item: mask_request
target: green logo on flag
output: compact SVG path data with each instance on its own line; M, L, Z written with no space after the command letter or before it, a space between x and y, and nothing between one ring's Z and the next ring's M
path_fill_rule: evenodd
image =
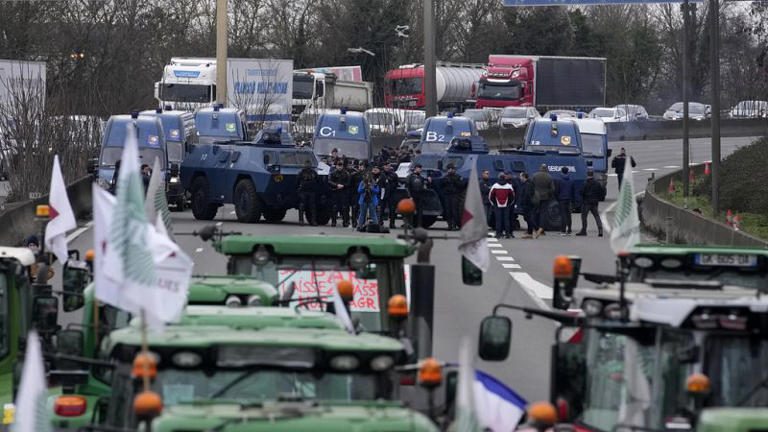
M147 223L143 200L143 186L138 171L125 172L125 178L119 178L117 198L117 204L110 232L110 239L117 253L120 257L123 267L123 275L125 279L146 286L152 285L155 279L153 257L146 244L147 234Z

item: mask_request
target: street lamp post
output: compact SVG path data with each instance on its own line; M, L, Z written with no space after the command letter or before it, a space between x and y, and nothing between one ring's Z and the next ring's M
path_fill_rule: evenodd
M720 208L719 203L720 157L721 153L720 130L720 81L719 58L719 0L710 0L710 20L711 56L710 61L712 82L711 91L711 166L712 185L711 198L713 217L718 218Z
M216 55L217 65L216 88L216 102L222 104L226 105L227 101L227 54L228 42L227 38L228 32L227 0L216 0Z
M433 0L423 0L424 6L423 14L424 51L424 83L425 105L425 112L427 117L431 117L437 115L436 84L436 69L435 46L434 21L434 13Z

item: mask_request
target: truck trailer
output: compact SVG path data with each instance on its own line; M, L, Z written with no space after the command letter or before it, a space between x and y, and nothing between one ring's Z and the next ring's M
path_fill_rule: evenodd
M244 110L249 123L289 121L293 82L292 78L293 60L271 59L229 58L227 64L227 89L226 106ZM165 66L161 81L155 83L155 96L161 108L191 111L214 105L217 100L216 78L217 74L216 58L196 58L174 57L169 64Z
M593 108L605 105L606 93L606 58L511 55L490 55L487 67L477 83L476 108L492 107L499 108L510 106L535 106L541 113L554 109L570 109L588 112Z
M440 110L462 111L466 108L473 108L475 104L473 91L484 70L484 65L478 64L448 63L438 62L436 69L437 104ZM424 66L420 64L410 64L401 66L386 73L385 78L385 106L389 108L424 109L426 105L424 82Z
M295 122L304 111L314 112L318 110L346 108L351 111L358 111L363 112L372 107L373 87L371 83L358 80L340 80L336 74L331 72L327 73L310 70L295 70L293 76L292 113ZM343 69L338 71L355 78L354 70L351 74ZM322 68L327 71L335 68Z

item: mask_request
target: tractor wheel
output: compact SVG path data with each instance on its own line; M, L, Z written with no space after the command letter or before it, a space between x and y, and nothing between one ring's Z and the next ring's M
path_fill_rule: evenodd
M276 209L272 208L270 209L266 209L263 211L265 220L269 223L275 223L282 222L286 215L286 209Z
M218 211L218 204L210 203L209 198L209 184L206 178L201 176L196 178L192 183L190 190L192 198L191 201L191 209L196 220L213 220Z
M318 208L317 211L316 221L319 226L326 226L331 218L331 211L330 209L322 208Z
M248 223L253 223L258 222L261 216L262 208L261 201L257 194L256 189L252 182L247 179L243 179L236 184L234 192L234 203L236 215L239 222Z

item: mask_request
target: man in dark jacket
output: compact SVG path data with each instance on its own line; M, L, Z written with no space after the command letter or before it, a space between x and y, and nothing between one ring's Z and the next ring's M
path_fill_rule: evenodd
M390 163L386 163L383 172L381 175L382 179L380 184L381 188L381 197L380 206L381 210L380 217L380 222L383 226L385 211L387 211L389 216L389 228L395 228L396 212L397 203L394 198L394 195L397 189L399 181L397 174L394 169L394 165Z
M412 173L406 178L406 186L410 196L414 201L415 204L414 227L422 227L423 206L425 205L425 196L429 183L431 183L431 178L422 176L422 165L418 163L413 166Z
M316 221L317 207L317 197L319 186L317 171L312 167L310 162L306 161L303 168L299 173L298 178L298 189L300 202L299 211L299 221L302 226L304 223L304 216L306 216L312 226L317 225Z
M456 173L455 165L450 162L447 166L447 173L441 181L441 188L446 204L445 215L448 226L448 230L459 230L461 223L461 197L465 187L463 179Z
M561 235L567 235L571 234L572 225L571 206L575 198L574 182L569 175L569 168L565 166L561 168L561 178L556 182L557 188L557 196L562 223L561 228Z
M521 182L519 187L520 193L518 203L519 208L524 217L527 227L527 233L521 238L528 239L533 238L533 233L539 230L535 215L535 208L533 203L534 187L526 172L520 172L520 178Z
M343 227L348 227L350 223L350 211L349 207L350 199L350 195L352 188L351 177L341 160L336 160L336 165L329 175L328 183L330 188L332 203L332 227L337 226L337 219L338 213L341 213Z
M627 154L625 148L621 147L619 155L615 156L612 161L611 165L617 175L618 183L618 189L620 190L622 185L624 170L625 170ZM636 167L636 163L633 157L629 156L632 169Z
M554 197L554 182L548 171L548 165L542 164L531 180L534 187L533 203L535 207L535 212L536 224L538 227L537 231L533 234L535 238L545 233L542 227L545 217L547 205Z
M483 170L481 174L481 178L479 182L480 191L483 204L485 211L487 224L490 226L490 219L492 210L491 205L489 200L489 196L490 190L493 184L490 179L490 172L487 170Z
M581 230L575 235L580 236L587 236L587 223L588 213L592 214L596 222L599 237L603 237L603 228L598 209L599 202L605 197L605 190L599 182L595 181L593 172L589 171L582 190Z

